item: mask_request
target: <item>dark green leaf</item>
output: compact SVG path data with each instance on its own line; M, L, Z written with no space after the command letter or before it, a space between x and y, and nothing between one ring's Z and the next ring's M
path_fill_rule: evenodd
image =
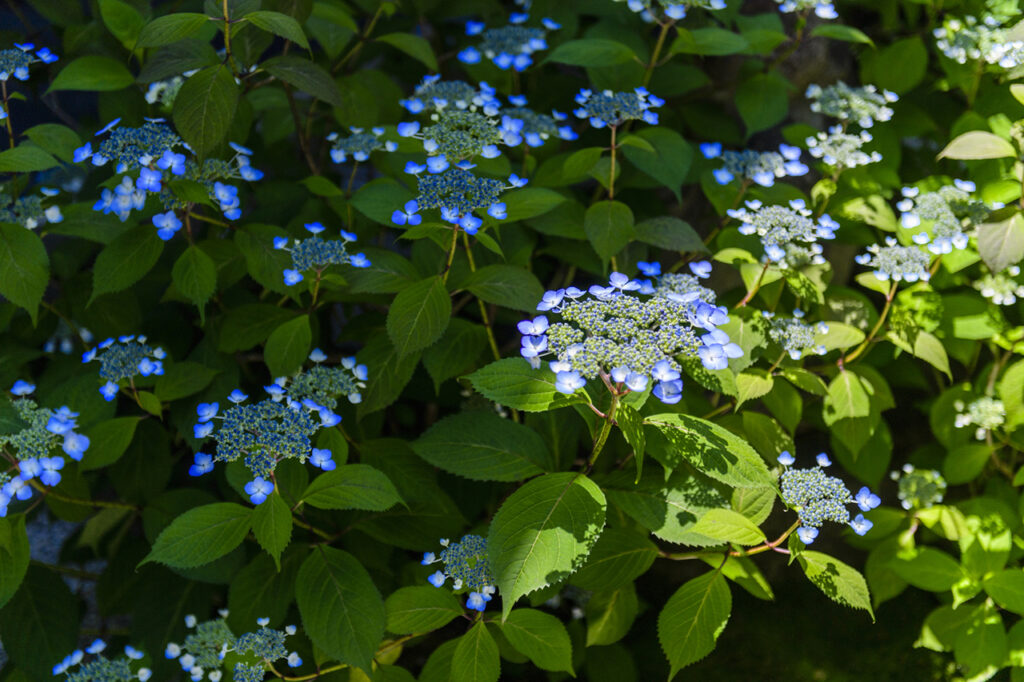
M422 634L441 628L452 620L463 615L464 611L456 597L448 590L423 585L400 588L388 597L385 603L387 614L387 631L396 634Z
M156 47L170 44L191 36L198 32L210 19L202 13L178 12L169 15L158 17L144 26L138 36L136 44L139 47Z
M80 470L84 471L102 468L115 462L124 454L131 442L139 421L139 417L121 417L101 422L84 431L90 442L90 446L79 465Z
M589 39L571 40L558 45L545 60L578 66L591 67L613 66L634 60L635 56L632 50L625 44L610 39Z
M711 571L691 580L678 589L666 603L658 616L658 639L670 663L670 677L684 667L702 659L714 649L716 641L728 622L732 606L730 591L725 579L718 571Z
M35 144L26 143L14 148L0 152L0 172L9 173L23 173L47 170L58 166L59 162L45 150Z
M536 609L514 609L501 626L501 632L515 649L529 658L538 668L551 671L564 671L572 673L572 646L568 633L560 620L554 616Z
M224 140L234 118L240 93L233 74L226 64L203 68L188 78L175 97L173 109L173 120L178 132L193 148L198 155L205 156Z
M343 107L343 101L338 87L328 72L314 62L297 57L289 56L282 56L273 58L261 63L261 67L274 77L302 91L335 107Z
M5 606L16 593L24 578L28 568L30 556L29 542L25 528L25 515L18 515L11 518L0 518L0 610Z
M303 315L283 323L269 335L264 351L264 358L272 376L277 377L290 375L300 368L309 353L312 337L312 333L308 315Z
M325 509L359 509L371 511L383 511L403 501L392 483L384 473L366 464L343 464L334 470L320 474L311 482L302 495L302 501L314 507Z
M525 269L510 265L488 265L471 274L461 285L484 301L515 310L533 313L545 290L535 275Z
M281 555L291 540L292 526L292 518L289 506L282 498L276 489L264 502L256 506L252 513L252 530L254 535L262 548L272 557L279 568Z
M599 256L606 261L611 259L623 249L634 237L634 217L632 211L626 204L615 201L602 201L591 206L586 212L584 222L584 229L590 242Z
M420 281L401 291L395 298L388 310L387 331L399 356L404 356L433 344L445 332L451 315L451 300L441 276L434 276Z
M215 503L193 508L178 517L160 533L151 550L142 563L157 562L177 568L186 568L204 565L228 553L242 542L250 529L252 510L234 503Z
M391 33L375 38L378 42L383 42L394 47L422 63L432 72L438 72L438 64L429 43L425 38L409 33Z
M50 273L50 265L48 256L42 241L37 234L19 225L0 223L0 293L11 302L28 311L34 324L37 318L38 307L49 281Z
M484 622L478 621L469 631L457 640L457 644L452 657L452 671L458 671L456 675L475 682L498 682L500 671L500 662L498 646L488 631Z
M134 78L125 65L121 62L108 57L96 55L88 55L76 59L68 64L54 79L49 88L48 92L63 90L88 91L118 91L134 84Z

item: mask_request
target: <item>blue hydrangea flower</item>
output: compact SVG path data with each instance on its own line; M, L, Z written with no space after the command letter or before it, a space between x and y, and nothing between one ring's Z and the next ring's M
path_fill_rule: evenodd
M40 187L40 195L24 194L20 196L15 196L5 191L0 191L0 222L17 224L29 229L34 229L46 224L55 224L63 221L63 216L60 206L55 203L45 207L43 204L59 194L58 190Z
M327 136L327 140L332 143L330 153L332 161L339 164L346 162L350 156L357 162L367 161L374 151L384 150L391 153L397 149L397 143L393 141L388 141L381 139L385 132L384 128L380 127L371 128L370 132L365 132L364 128L350 127L351 134L345 137L340 136L336 131Z
M243 487L245 491L250 497L251 502L255 505L261 504L274 490L274 484L265 480L261 477L257 477Z
M284 283L290 286L296 284L304 279L303 273L313 270L319 273L332 265L350 265L357 268L368 268L371 264L364 253L350 254L347 249L347 245L356 239L355 235L344 230L340 231L341 240L324 240L318 235L326 229L322 224L315 222L305 224L305 229L314 235L303 240L295 239L289 248L287 238L279 237L274 239L274 248L291 253L293 267L283 270Z
M828 20L837 19L838 15L832 2L828 0L776 0L780 10L785 13L794 13L807 14L812 10L817 17Z
M133 663L145 657L142 652L128 645L124 650L124 657L106 658L103 654L108 645L101 639L95 639L85 650L77 649L53 667L52 672L54 676L64 675L67 682L147 682L152 676L150 669L143 667L133 670ZM86 654L94 655L95 659L85 662Z
M783 452L778 459L785 466L780 478L781 497L787 506L797 512L801 525L797 532L800 539L805 545L813 542L818 535L818 529L827 522L849 525L857 534L864 535L873 524L861 514L851 521L847 505L857 503L862 511L866 511L880 504L881 500L866 487L862 488L855 499L841 480L825 474L822 468L831 464L826 453L820 453L816 459L819 467L807 469L790 469L795 460L789 452Z
M587 119L594 128L615 127L629 120L640 120L653 125L658 124L658 114L650 110L664 105L664 100L655 96L642 87L638 87L631 92L613 92L609 90L595 92L588 89L581 89L574 99L578 106L574 113L579 119Z
M858 135L845 132L842 126L831 126L827 132L819 132L814 136L805 139L809 153L815 158L821 159L824 163L838 170L852 168L882 161L882 156L878 151L866 152L862 150L863 145L873 140L872 135L863 129Z
M721 143L702 143L699 148L703 156L708 159L721 159L723 165L712 172L718 184L728 184L737 178L770 188L778 178L803 176L808 172L809 168L800 161L801 149L781 143L778 152L770 151L761 152L752 150L737 151L723 150Z
M460 110L475 111L479 109L489 116L495 116L502 105L497 98L495 89L483 81L476 87L462 81L442 81L440 75L427 75L415 89L411 98L400 100L400 105L410 113L414 114L438 112L450 106Z
M428 582L439 589L450 578L453 582L453 588L456 592L469 591L466 607L472 610L483 611L497 590L493 576L490 572L486 538L475 535L466 535L459 542L453 543L441 538L442 549L438 556L431 552L425 553L421 565L428 565L439 562L443 563L443 570L439 570L427 578Z
M885 245L873 244L867 248L867 253L856 255L855 259L857 263L872 268L873 274L882 281L907 282L928 281L931 275L929 268L931 260L929 255L916 246L900 246L894 237L886 237Z
M727 214L741 223L739 230L741 234L759 236L765 251L764 260L783 269L794 268L809 264L824 264L823 249L818 239L833 239L839 226L827 213L815 219L803 200L796 199L789 202L789 206L763 205L761 201L747 200L743 208L727 210Z
M511 68L517 71L523 71L533 63L532 55L536 52L547 49L546 35L548 31L557 30L561 26L547 17L542 20L543 28L522 26L529 18L525 13L515 13L510 16L510 24L501 28L486 29L482 22L470 21L466 23L466 34L472 36L481 35L479 46L466 48L458 53L458 59L465 64L477 64L484 57L503 70Z
M824 345L820 343L818 337L828 332L828 324L822 321L812 324L803 321L804 313L798 309L794 309L792 317L782 317L768 311L762 311L763 317L769 320L768 333L771 340L780 346L794 360L799 360L805 355L811 353L822 355L826 354L827 350Z
M405 204L405 211L395 211L391 219L398 225L417 225L422 218L415 213L422 210L439 209L443 220L464 229L468 234L475 234L482 225L482 220L473 215L474 211L485 210L492 218L501 219L507 214L505 204L498 199L505 190L524 186L527 181L515 175L511 176L508 185L499 180L477 176L463 168L448 168L444 173L421 175L418 182L419 193L418 198Z
M24 81L29 78L29 68L32 63L52 63L58 60L58 56L45 47L39 49L33 54L34 45L30 43L15 44L13 49L0 50L0 81L7 81L12 75L16 80Z
M902 227L911 230L920 229L912 237L915 244L926 245L929 251L936 255L951 253L955 249L965 249L969 242L968 232L987 220L993 208L971 196L976 190L975 183L957 179L952 186L945 186L933 192L921 193L917 187L904 187L901 191L903 198L897 205L902 214L900 220Z
M146 344L146 336L124 335L117 339L109 338L83 354L81 362L86 363L98 359L101 365L99 375L108 381L99 391L107 401L113 400L117 394L120 382L138 375L145 376L164 374L162 361L167 355L161 347L154 348Z
M685 18L689 9L697 8L711 11L724 9L726 5L725 0L686 0L682 2L675 0L625 0L628 7L632 12L639 14L644 21L649 23L662 22L666 20L676 21ZM664 19L659 16L664 14Z
M844 122L853 122L864 128L870 128L876 122L883 122L891 119L893 111L889 105L897 101L899 96L884 89L881 93L874 85L855 87L848 86L842 80L836 83L825 87L814 84L808 86L805 95L811 102L810 107L812 111L832 117Z

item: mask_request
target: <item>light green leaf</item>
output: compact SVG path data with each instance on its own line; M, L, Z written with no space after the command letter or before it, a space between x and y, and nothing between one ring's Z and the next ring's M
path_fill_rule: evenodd
M586 606L587 628L586 646L605 646L615 643L627 634L636 617L639 606L635 588L631 582L613 591L599 592L591 597Z
M37 319L38 308L50 278L50 267L48 255L42 241L37 234L19 225L0 223L0 293L12 303L28 311L34 325Z
M90 445L79 465L79 470L84 471L98 469L114 463L124 454L131 442L140 418L136 417L121 417L100 422L85 430L85 434L89 439Z
M319 475L308 486L302 496L302 501L314 507L325 509L359 509L371 511L384 511L403 501L391 481L384 473L367 464L343 464L333 470Z
M852 372L843 370L838 373L829 384L828 393L825 399L822 414L825 423L830 426L841 419L850 418L866 417L871 413L869 396L860 376Z
M774 481L763 459L747 442L720 426L708 421L687 415L667 413L646 417L645 423L655 426L672 445L673 456L678 458L679 463L686 461L705 474L734 487L762 487L766 485L773 485Z
M198 156L206 156L218 145L223 142L232 123L238 103L240 92L231 69L225 63L201 69L186 80L174 100L172 116L176 129L193 148Z
M984 580L983 585L985 592L1001 607L1019 615L1024 615L1024 571L1017 568L1003 570L991 575Z
M1011 217L1001 222L980 224L977 229L977 241L979 254L984 262L994 272L999 272L1011 265L1019 263L1024 257L1024 217L1019 213L1014 213Z
M422 634L441 628L454 619L462 616L465 612L458 600L449 590L424 585L400 588L388 597L385 603L387 614L387 631L396 634Z
M827 351L851 348L862 342L865 336L864 332L854 326L840 322L828 321L828 331L815 333L814 341L815 345L823 345Z
M242 20L246 20L261 29L295 43L308 50L309 44L300 24L292 17L275 11L258 10L242 16Z
M441 276L434 276L422 280L409 286L398 294L388 309L387 324L387 332L393 343L397 355L404 356L430 346L443 334L449 323L452 308L451 300Z
M762 397L771 391L775 380L766 370L758 368L751 368L736 375L737 394L736 410L745 402Z
M501 631L516 650L530 659L538 668L551 671L565 671L572 674L572 646L567 630L560 620L554 616L534 609L514 609L501 626Z
M265 501L255 507L252 514L252 527L253 533L261 547L272 557L279 569L281 555L291 540L292 526L292 518L289 506L282 498L276 489Z
M1017 152L1010 142L990 132L976 130L961 134L951 141L938 155L938 159L947 158L969 160L1002 158L1007 157L1017 157Z
M176 568L187 568L201 566L225 555L241 543L250 530L252 510L235 503L213 503L194 508L177 517L157 538L150 552L140 564L158 562Z
M527 361L521 358L506 358L492 363L478 370L467 377L474 389L488 399L514 409L529 412L544 412L586 401L580 394L566 395L555 390L555 375L546 368L534 370Z
M312 333L308 315L303 315L283 323L269 335L264 351L264 359L270 372L273 377L287 376L299 369L305 360L309 352L312 339Z
M584 589L594 591L612 591L630 583L648 570L658 555L658 548L649 538L636 531L610 527L605 530L591 551L585 564L572 576L571 583Z
M517 598L567 577L581 565L604 527L606 500L600 488L584 475L570 472L543 475L528 482L509 496L496 513L490 527L488 539L488 548L493 574L502 595L503 618L507 618Z
M915 554L910 558L897 557L888 565L897 575L910 584L920 589L937 592L943 592L949 589L965 576L959 563L947 553L930 547L923 547L917 549Z
M418 455L435 466L455 474L475 480L518 481L554 468L553 458L542 438L532 429L500 417L490 411L461 412L447 417L430 427L412 446Z
M658 639L670 663L670 679L682 668L702 659L714 649L717 639L727 624L731 611L731 593L724 577L718 571L712 571L690 580L677 590L666 603L658 616Z
M7 173L26 173L46 170L58 166L59 162L49 153L35 144L26 143L13 148L0 152L0 172Z
M96 55L88 55L76 59L68 64L54 79L47 92L63 90L88 91L117 91L133 85L134 78L125 65L121 62L108 57Z
M763 532L752 521L742 514L728 509L712 509L704 514L693 527L692 531L728 543L734 543L749 546L764 542L766 538Z
M840 24L823 24L816 25L811 32L811 36L816 37L823 37L848 42L869 44L873 46L874 44L870 37L858 29L848 26Z
M451 667L458 677L476 682L497 682L500 674L500 662L498 646L488 631L483 621L478 621L469 631L457 640L457 644L452 657Z
M315 645L335 660L358 668L368 675L372 673L373 658L384 634L387 616L383 599L366 570L356 558L346 552L319 544L305 561L300 569L296 582L296 599L306 633Z
M830 556L814 551L802 551L797 557L808 579L820 589L830 599L842 605L867 610L874 622L874 615L867 585L863 577L857 570Z

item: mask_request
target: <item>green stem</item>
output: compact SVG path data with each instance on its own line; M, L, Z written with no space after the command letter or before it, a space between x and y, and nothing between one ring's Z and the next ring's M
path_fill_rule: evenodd
M603 425L594 444L587 468L589 471L594 465L598 457L603 449L610 434L620 399L618 395L613 393L612 396L612 402L607 414Z
M653 74L653 70L657 64L669 30L675 21L669 21L661 25L661 29L651 58L646 68L642 82L642 86L646 87L649 83Z
M737 307L745 307L756 294L760 287L770 263L766 262L753 286L743 299L739 302Z
M885 304L882 312L877 321L866 338L855 350L845 357L840 357L839 366L842 367L845 363L853 361L863 353L879 331L884 323L890 310L897 288L897 283L893 282L887 295Z
M134 510L139 509L136 506L128 503L113 501L89 500L67 496L57 492L51 488L46 488L33 478L28 481L31 486L44 495L56 500L76 505L100 508L112 508Z
M349 60L353 59L360 52L368 38L374 29L383 11L384 3L380 3L375 13L370 22L360 36L357 42L332 69L332 73L337 73Z
M616 141L616 137L617 127L613 125L611 127L611 141L610 150L611 154L610 161L610 167L608 193L609 200L614 200L614 189L616 165L616 152L617 148Z
M501 356L485 304L479 297L474 297L477 301L483 324L484 324L491 350L495 360L500 360ZM469 240L468 233L463 232L463 240L471 272L476 272L475 260L472 254L471 246Z
M15 141L12 124L11 114L9 104L9 100L7 92L6 81L0 81L0 92L2 92L3 108L7 115L4 120L9 140L9 146L12 150L15 146Z
M459 226L457 224L452 226L453 233L451 242L449 247L445 266L443 272L443 276L442 281L446 284L453 261L456 249L459 230Z
M332 540L334 536L302 520L293 514L293 523L297 526L313 533L326 540Z

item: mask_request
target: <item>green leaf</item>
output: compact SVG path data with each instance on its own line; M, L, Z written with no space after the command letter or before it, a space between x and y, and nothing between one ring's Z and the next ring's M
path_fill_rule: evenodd
M35 144L22 144L17 147L0 152L0 172L9 173L23 173L47 170L58 166L59 162L49 153Z
M516 609L511 612L505 622L501 624L501 632L515 649L530 659L538 668L551 671L565 671L572 674L572 645L566 628L559 619L552 615L533 609Z
M507 618L517 598L567 577L582 564L604 526L606 501L601 489L584 475L570 472L545 475L527 482L508 497L494 516L488 536L488 548L493 574L502 595L503 618Z
M555 375L545 368L534 370L523 358L506 358L487 365L467 377L474 389L488 399L514 409L529 412L544 412L586 401L580 394L566 395L555 390Z
M309 484L302 496L302 501L314 507L325 509L359 509L371 511L384 511L403 501L390 479L382 472L367 464L344 464L331 471L321 474Z
M404 186L389 178L379 178L368 183L359 188L352 197L351 205L364 215L377 223L388 226L393 226L391 217L395 209L402 206L413 197L409 190ZM373 267L361 272L372 273L378 266L378 258L372 258Z
M172 272L172 280L178 292L199 307L201 312L204 305L212 296L216 289L216 264L204 251L193 245L182 253L175 263Z
M0 636L11 662L25 674L24 680L47 680L53 678L52 667L75 649L79 633L79 599L71 593L59 574L39 566L33 566L27 571L21 588L0 612ZM4 664L5 674L11 665Z
M856 327L840 322L828 321L828 332L816 332L814 340L815 345L821 344L828 351L832 350L852 348L862 342L865 338L865 333Z
M200 13L178 12L169 15L158 17L144 26L141 31L136 42L136 47L156 47L170 44L189 37L200 31L210 20L206 15Z
M679 201L681 197L680 191L693 159L693 147L676 131L663 127L647 127L635 134L648 142L656 151L652 153L636 146L627 146L623 148L623 154L633 165L671 190Z
M523 268L510 265L498 265L483 266L462 282L463 287L484 301L515 310L533 313L544 292L544 288L534 274Z
M357 409L360 417L386 407L395 401L409 382L419 362L420 354L415 352L401 357L395 350L387 334L382 332L368 342L358 356L360 361L374 368L374 380L370 382L363 396L363 401Z
M599 592L593 595L586 605L587 628L586 647L612 645L624 637L632 626L639 609L635 586L631 583L611 592Z
M848 26L840 24L819 24L813 28L810 35L814 37L823 37L848 42L869 44L873 46L874 44L870 37L858 29Z
M635 225L635 236L637 240L663 249L684 252L707 252L707 248L700 237L689 223L678 218L669 216L648 219Z
M1015 213L1006 220L996 223L987 223L979 225L977 229L977 243L980 256L993 272L999 272L1010 266L1020 262L1024 257L1024 217L1019 213Z
M101 18L108 29L126 48L130 49L135 45L136 39L145 22L137 9L124 0L98 0Z
M684 667L702 659L714 649L717 639L727 624L732 608L731 593L724 577L718 571L712 571L690 580L678 589L666 603L658 616L658 639L670 663L670 678Z
M293 17L274 11L258 10L244 15L241 20L247 20L257 27L299 45L305 49L309 49L309 44L300 24Z
M590 242L599 256L606 261L611 259L623 249L634 237L634 217L632 211L625 203L607 200L592 205L587 211L584 220L584 229Z
M749 546L764 542L766 538L763 532L755 524L742 514L728 509L712 509L704 514L693 527L691 531L725 542Z
M291 540L292 526L292 516L289 506L283 499L276 489L264 502L256 506L252 513L252 531L261 547L274 559L276 565L280 570L280 561L281 555Z
M160 239L151 225L139 225L123 233L104 248L97 257L93 270L93 288L90 303L102 294L121 291L138 282L155 264L163 251L165 242Z
M999 571L991 575L984 580L983 585L985 592L1001 607L1019 615L1024 615L1024 571L1018 568Z
M814 584L828 597L839 604L868 611L874 622L874 617L867 585L863 577L857 570L830 556L814 551L802 551L797 557L808 579Z
M643 461L646 445L646 439L643 429L643 418L637 410L626 404L621 404L618 409L615 416L623 436L633 451L637 471L636 478L638 482L642 474Z
M81 139L75 131L63 125L51 123L46 123L34 126L25 131L25 135L33 142L44 150L66 162L72 162L74 150L81 145Z
M266 617L270 619L270 627L281 627L295 596L295 583L299 568L307 552L306 548L293 547L283 555L280 569L267 553L258 553L251 562L231 578L228 595L229 623L236 632L246 630L257 618Z
M24 429L28 429L32 426L21 417L12 401L6 395L0 399L0 436L16 434Z
M562 168L563 181L570 182L577 182L587 178L594 167L605 151L604 147L588 147L576 151L567 157Z
M542 438L534 430L488 412L476 411L450 415L431 426L412 446L417 455L441 469L474 480L517 481L554 469L553 458Z
M500 662L498 646L488 631L483 621L478 621L469 631L458 639L452 658L451 667L453 672L457 671L455 678L470 680L477 682L497 682L500 674Z
M50 278L49 258L42 241L37 234L19 225L0 223L0 293L12 303L28 311L34 325L37 319L38 308Z
M766 370L758 368L752 368L736 375L737 395L736 410L745 402L762 397L771 391L774 383L773 377Z
M218 350L222 352L231 352L249 349L265 341L271 332L286 321L295 317L295 312L270 304L247 304L231 308L225 317L219 338Z
M510 222L530 219L545 214L567 200L564 196L552 190L539 187L529 187L513 190L503 194L502 198L506 206L507 219L503 222Z
M910 558L897 557L888 565L897 575L910 584L920 589L937 592L943 592L949 589L965 576L959 563L948 554L940 550L929 547L923 547L917 549L914 555Z
M452 308L451 299L441 276L434 276L422 280L409 286L398 294L388 309L387 324L387 332L393 343L396 353L401 357L430 346L443 334L449 323Z
M754 75L739 85L735 93L735 102L737 110L745 124L748 138L753 133L768 129L780 122L786 117L789 108L788 91L791 86L787 80L774 72Z
M150 552L140 564L158 562L176 568L188 568L204 565L227 554L241 543L250 530L252 510L235 503L213 503L194 508L175 518L173 522L160 533Z
M335 107L340 107L344 106L340 90L330 74L324 69L312 61L292 56L280 56L263 62L259 65L271 75L280 80Z
M133 85L135 79L123 63L109 57L94 55L89 55L75 59L59 72L52 82L47 92L63 90L86 91L117 91Z
M372 673L372 661L385 631L386 613L384 602L371 577L357 559L346 552L319 544L302 565L296 583L296 597L305 632L316 646L337 661L359 668L368 675Z
M424 352L423 365L435 384L435 391L439 391L442 383L477 366L477 361L487 344L486 327L457 317L452 319L447 330L438 342Z
M138 394L139 404L144 410L160 419L163 408L160 400L153 393L146 391L139 391Z
M666 413L646 417L645 423L655 426L672 446L672 456L679 459L665 464L673 466L686 461L705 474L734 487L760 487L773 485L774 481L763 459L747 442L720 426L711 422L687 415Z
M938 155L938 159L947 158L969 160L1002 158L1007 157L1017 158L1017 152L1011 143L1001 137L989 132L976 130L964 133L953 139Z
M387 614L387 631L398 635L427 633L440 628L464 614L464 610L452 592L423 585L400 588L388 597L385 603Z
M438 63L428 41L422 37L409 33L392 33L375 38L376 40L392 46L424 64L432 73L439 70Z
M0 518L0 609L11 600L17 591L23 580L29 566L30 554L29 542L25 528L25 516L20 514L11 518Z
M828 386L828 393L824 401L822 414L826 425L830 426L841 419L850 418L867 417L870 413L870 399L862 378L858 375L850 371L843 370L838 373Z
M626 45L618 41L606 39L581 39L570 40L559 45L551 52L546 61L586 67L600 67L613 66L631 61L636 58L632 50Z
M207 387L218 373L218 370L211 369L196 362L185 361L175 363L167 368L162 376L158 377L154 389L155 395L163 402L169 402L193 395Z
M186 80L174 100L172 116L176 129L201 157L208 154L224 140L233 121L238 104L240 92L231 69L225 63L201 69Z
M124 454L131 442L140 419L139 417L121 417L100 422L85 430L85 434L89 439L90 445L79 465L80 471L85 471L99 469L114 463Z
M746 39L739 35L723 29L713 28L694 29L690 31L680 28L679 33L671 48L671 53L695 54L709 56L721 56L738 53L747 49L749 45Z
M300 369L309 352L312 339L312 333L308 315L303 315L286 322L277 327L268 337L264 351L264 359L272 377L287 376Z
M658 555L658 548L649 538L636 531L610 527L605 530L591 551L585 564L572 576L571 583L584 589L594 591L608 591L617 589L632 582L649 569Z

